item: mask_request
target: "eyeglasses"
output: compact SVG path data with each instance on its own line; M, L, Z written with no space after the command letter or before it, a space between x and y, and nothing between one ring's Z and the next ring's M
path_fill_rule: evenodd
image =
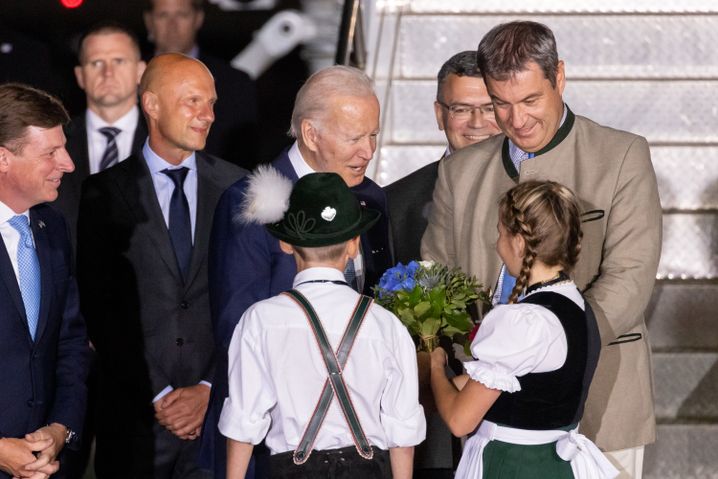
M452 119L459 120L468 120L476 109L484 118L494 119L494 109L493 104L490 104L482 106L477 106L465 104L458 104L448 105L438 100L437 101L440 105L448 110Z

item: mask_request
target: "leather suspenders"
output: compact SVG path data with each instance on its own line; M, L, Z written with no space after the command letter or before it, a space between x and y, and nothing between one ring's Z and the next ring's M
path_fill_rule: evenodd
M293 456L294 463L298 465L305 463L309 458L312 451L314 442L335 394L351 432L355 446L360 456L366 459L372 459L373 451L363 431L355 410L352 404L347 387L342 376L342 369L346 363L357 333L373 299L366 296L361 296L356 306L336 353L332 349L324 330L312 306L303 295L296 290L291 290L284 293L296 302L303 310L314 333L327 369L328 377L324 384L318 403Z

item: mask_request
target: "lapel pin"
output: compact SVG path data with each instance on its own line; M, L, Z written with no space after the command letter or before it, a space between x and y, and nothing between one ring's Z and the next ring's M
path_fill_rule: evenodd
M45 225L44 221L40 220L38 222L38 227L41 229L45 228L46 225Z

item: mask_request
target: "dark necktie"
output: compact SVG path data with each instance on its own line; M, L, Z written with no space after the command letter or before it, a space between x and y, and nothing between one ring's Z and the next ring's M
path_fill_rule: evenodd
M116 137L121 131L120 129L113 127L104 127L97 130L107 138L107 145L100 162L99 172L115 164L119 161L119 154L116 142Z
M350 287L356 291L358 291L358 279L356 275L356 270L354 264L354 260L350 258L347 263L345 268L344 273L345 280Z
M33 241L31 230L27 216L23 215L16 215L7 222L20 234L20 240L18 244L17 257L19 284L21 294L25 308L26 316L31 337L34 341L38 323L41 298L41 274L39 262Z
M179 268L182 274L184 280L186 281L192 253L192 236L190 214L188 202L183 189L184 182L189 169L185 167L175 169L167 169L160 171L171 179L174 184L174 189L171 197L169 217L169 233Z

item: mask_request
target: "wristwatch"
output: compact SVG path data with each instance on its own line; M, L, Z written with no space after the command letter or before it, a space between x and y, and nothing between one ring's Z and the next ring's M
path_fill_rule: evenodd
M65 445L69 444L74 441L77 436L76 432L68 428L66 428L65 441Z

